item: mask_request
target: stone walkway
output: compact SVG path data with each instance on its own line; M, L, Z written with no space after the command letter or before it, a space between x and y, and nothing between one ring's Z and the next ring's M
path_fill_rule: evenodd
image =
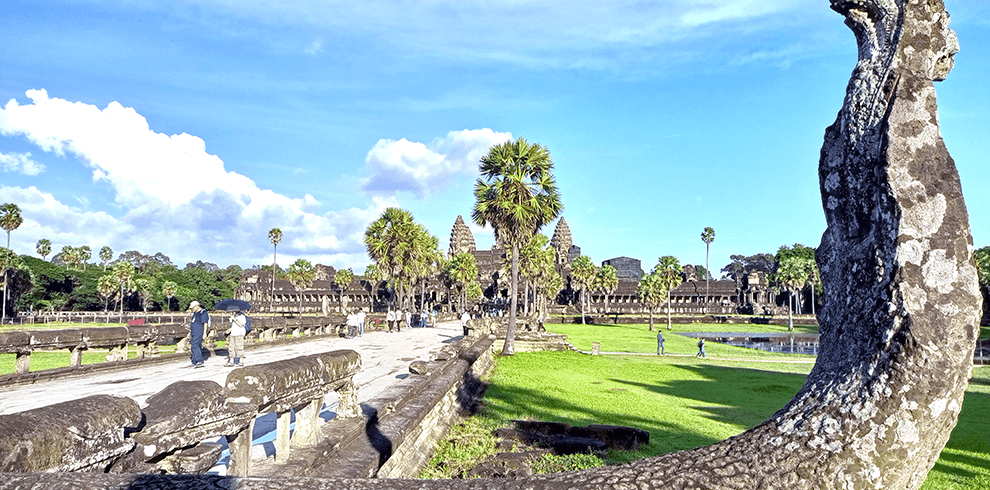
M419 359L426 360L446 342L460 338L462 333L458 321L440 322L436 327L405 329L397 333L382 331L366 331L364 336L353 339L330 337L319 337L253 348L247 351L246 363L257 364L340 349L350 349L358 352L362 359L362 370L354 377L359 401L369 400L408 373L408 366L411 361ZM175 361L136 366L125 369L73 375L21 385L0 386L0 414L9 414L97 394L110 394L130 397L143 406L147 398L177 381L211 380L223 385L232 368L224 367L225 357L209 357L204 368L192 369L188 357L177 357Z

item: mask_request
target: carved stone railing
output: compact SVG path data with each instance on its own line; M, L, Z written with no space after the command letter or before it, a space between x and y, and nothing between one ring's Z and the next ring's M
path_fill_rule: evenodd
M157 345L179 344L178 352L188 352L188 325L178 323L162 324L157 322L117 327L93 327L0 332L0 353L15 353L15 374L26 374L30 372L30 357L33 352L67 350L71 352L70 367L79 367L82 363L82 353L88 349L109 349L108 361L126 361L129 348L133 346L138 359L157 355ZM274 341L281 338L320 335L338 335L338 327L343 324L344 318L337 316L324 317L303 317L290 319L265 317L252 318L252 331L249 338L265 341ZM221 314L214 314L211 331L205 333L204 348L215 348L215 338L229 327L227 318Z
M230 448L229 475L248 476L251 472L251 436L256 418L267 413L278 414L277 455L284 458L290 443L288 421L294 409L296 414L296 428L292 439L298 444L311 444L322 420L318 417L325 397L330 391L337 391L339 403L336 413L339 418L355 417L359 412L352 378L361 368L361 357L354 351L340 350L236 369L230 372L224 387L212 381L185 381L174 383L149 398L143 410L130 398L105 395L98 395L0 417L0 472L103 471L118 473L202 473L212 467L221 456L221 445L201 442L224 435Z

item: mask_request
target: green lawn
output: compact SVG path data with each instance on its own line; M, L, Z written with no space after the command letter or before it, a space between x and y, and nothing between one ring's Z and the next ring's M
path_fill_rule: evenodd
M70 366L71 354L68 349L57 351L36 351L31 354L30 370L33 372ZM106 357L109 351L105 349L89 349L82 352L82 365L97 364L106 362ZM0 354L0 375L12 374L16 366L16 354ZM175 345L159 345L159 351L162 355L175 353ZM136 359L136 352L132 346L128 350L128 359ZM225 342L218 342L218 347L223 346Z
M694 358L694 340L666 333L668 350L685 351L689 356L621 355L592 356L571 352L520 353L515 356L500 358L484 400L485 406L478 427L487 428L507 425L510 419L533 419L565 422L576 425L598 423L634 426L650 431L651 443L632 453L612 452L605 462L618 463L709 444L741 432L762 422L787 402L802 385L813 364L769 361L793 361L807 356L751 353L749 349L708 346L709 356L734 358L730 360ZM990 489L990 420L990 367L978 366L975 370L957 425L941 457L925 483L923 489ZM602 350L655 353L655 335L641 326L608 326L550 325L547 329L568 334L575 345L588 350L593 340L602 342ZM674 325L674 332L713 327L704 325ZM728 331L732 325L716 325L712 331ZM748 331L768 326L741 325Z
M610 352L656 354L657 346L657 330L649 331L647 325L638 324L598 325L563 324L549 324L544 327L549 331L568 335L568 342L583 351L591 351L593 342L600 342L601 352ZM666 330L665 324L662 329L665 340L665 350L668 355L696 355L698 351L696 339L679 335L684 332L743 332L766 333L770 332L787 333L787 326L741 324L675 324L672 330ZM770 353L758 350L706 342L706 352L709 357L723 359L757 359L803 361L813 362L815 356ZM799 330L796 326L795 333L817 333L817 327Z

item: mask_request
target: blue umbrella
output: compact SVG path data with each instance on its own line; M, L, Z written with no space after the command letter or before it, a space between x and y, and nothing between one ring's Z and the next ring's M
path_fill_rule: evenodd
M250 303L244 300L234 299L224 299L214 305L214 310L231 311L247 311L251 309Z

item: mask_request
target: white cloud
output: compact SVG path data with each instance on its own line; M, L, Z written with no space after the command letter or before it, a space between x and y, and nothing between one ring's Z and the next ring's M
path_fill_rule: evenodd
M315 39L309 46L305 51L308 54L315 55L321 52L323 47L323 39Z
M421 197L428 195L433 191L442 188L459 175L477 175L478 162L491 146L502 143L512 138L511 133L501 133L486 128L478 130L451 131L445 137L436 139L429 145L404 139L397 140L382 139L368 152L365 161L374 173L362 186L367 192L389 194L401 191L407 191Z
M20 173L31 176L37 175L45 170L45 166L35 161L31 157L31 153L13 153L5 154L0 151L0 163L4 171Z
M53 194L34 188L0 187L0 201L18 203L25 222L12 237L16 251L29 254L38 238L49 238L55 244L110 246L117 251L138 250L144 253L164 252L180 267L187 261L206 260L223 265L235 263L244 265L271 262L271 246L266 233L273 227L281 228L285 237L278 252L297 255L336 257L353 260L364 255L363 231L386 207L399 205L395 198L374 198L367 207L317 213L321 203L309 194L294 199L257 186L250 178L227 170L220 157L207 153L203 139L185 133L171 136L152 131L143 115L112 101L103 111L92 105L49 97L44 89L26 92L33 104L21 105L12 99L0 111L0 135L22 136L45 151L71 155L93 171L93 184L109 186L121 211L118 217L102 211L83 211L61 203ZM330 265L361 266L365 261Z

